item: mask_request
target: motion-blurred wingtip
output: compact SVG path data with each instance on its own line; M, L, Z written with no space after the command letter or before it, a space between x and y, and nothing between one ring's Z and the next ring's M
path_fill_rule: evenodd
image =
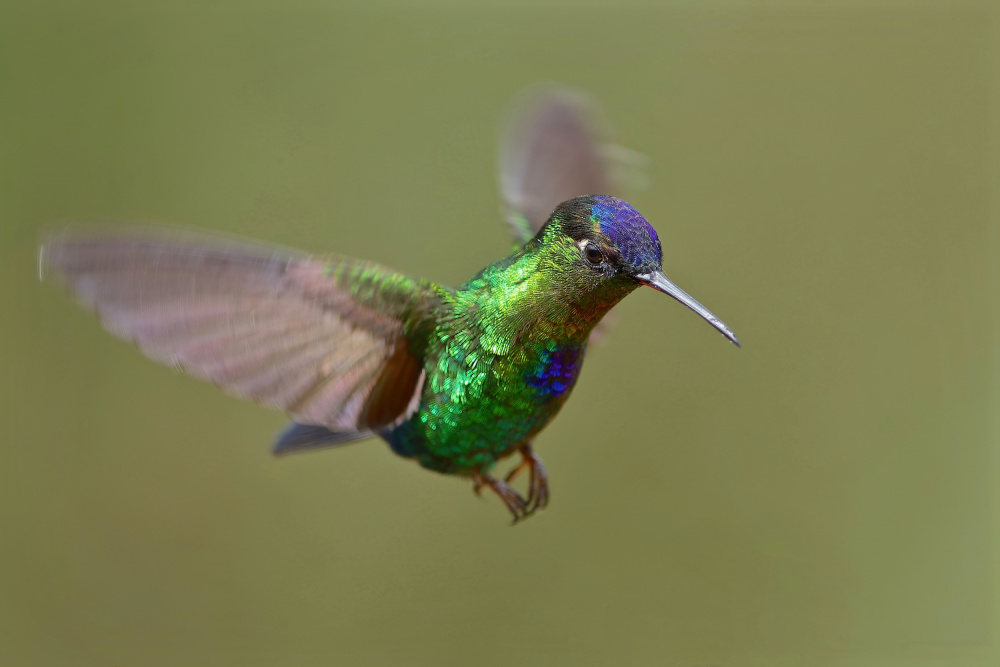
M38 275L39 281L44 281L45 279L47 259L47 246L43 241L38 248Z

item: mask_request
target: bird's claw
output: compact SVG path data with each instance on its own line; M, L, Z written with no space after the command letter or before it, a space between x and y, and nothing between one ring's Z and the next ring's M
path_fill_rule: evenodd
M533 451L529 443L521 447L522 462L508 474L505 481L509 484L513 479L525 469L529 469L530 475L527 504L528 514L547 506L549 497L547 471L542 461Z
M515 524L520 520L547 506L549 497L547 469L528 443L519 448L523 459L502 481L483 473L477 473L474 477L474 491L479 495L484 487L488 487L499 496L513 516ZM527 499L522 498L509 484L523 469L528 469L530 475Z
M477 495L481 495L483 487L489 488L500 498L512 515L514 524L530 515L528 505L522 497L505 481L500 480L484 473L476 473L473 478L474 483L473 490Z

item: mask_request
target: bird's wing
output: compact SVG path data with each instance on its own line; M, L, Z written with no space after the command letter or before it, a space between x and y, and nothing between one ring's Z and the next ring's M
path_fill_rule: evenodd
M559 203L581 195L620 195L625 183L642 189L646 181L644 169L648 161L643 155L611 143L611 129L596 103L583 93L555 86L539 86L527 90L513 103L501 133L499 152L499 178L506 218L519 245L531 239L544 224ZM610 315L601 320L590 339L600 342L605 337L615 315Z
M616 188L614 169L617 155L624 151L609 144L610 130L595 102L582 93L554 86L542 86L529 89L513 102L501 132L499 151L499 182L507 217L518 243L524 243L539 230L559 203L581 195L614 195Z
M68 229L48 236L41 249L40 269L64 281L83 305L95 309L104 327L116 336L135 342L141 351L154 360L180 368L239 397L285 411L296 421L358 436L397 423L418 406L423 374L421 363L410 349L410 338L432 310L439 288L369 263L338 257L317 257L289 249L191 231L151 227Z

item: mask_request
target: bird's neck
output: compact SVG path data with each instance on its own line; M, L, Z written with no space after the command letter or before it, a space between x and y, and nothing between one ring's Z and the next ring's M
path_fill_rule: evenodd
M601 281L578 264L579 249L569 243L567 247L530 242L525 247L485 269L463 286L462 291L469 297L470 315L488 331L494 332L498 338L508 341L530 339L583 344L596 324L614 305L636 287L631 281Z

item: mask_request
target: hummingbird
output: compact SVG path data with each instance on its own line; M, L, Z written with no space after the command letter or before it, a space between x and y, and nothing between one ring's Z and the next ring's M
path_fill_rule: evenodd
M532 446L535 436L556 416L577 382L592 332L612 307L637 288L647 286L669 295L698 314L739 347L732 330L663 274L661 242L653 226L629 203L610 194L612 162L594 106L581 94L552 88L531 93L514 115L502 139L500 177L507 218L517 241L515 249L456 288L401 274L375 263L332 254L320 255L208 232L146 225L65 228L49 234L40 247L40 272L60 280L112 335L134 342L144 355L219 386L228 393L286 413L293 420L275 441L275 454L309 451L378 435L397 454L439 473L467 478L477 494L488 489L501 500L516 522L547 506L550 497L547 470ZM521 458L507 476L494 475L495 463L514 454ZM511 481L527 471L527 494L517 492Z

